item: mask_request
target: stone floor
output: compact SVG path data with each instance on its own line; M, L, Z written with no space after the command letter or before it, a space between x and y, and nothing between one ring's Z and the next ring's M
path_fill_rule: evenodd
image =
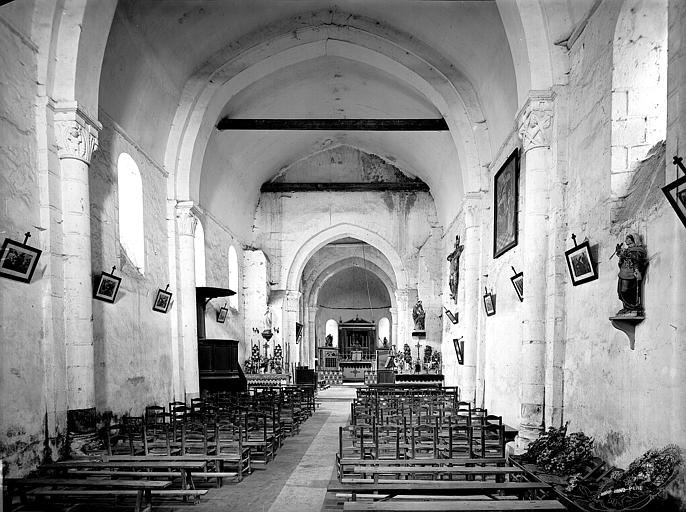
M338 427L346 424L350 411L350 403L356 392L356 387L343 385L319 391L317 398L319 406L313 416L303 423L299 434L286 439L274 460L239 483L227 483L221 488L211 488L197 505L174 500L154 501L153 511L160 512L320 512L324 506L327 485L334 474L335 455L338 448ZM127 500L114 507L105 502L82 503L68 508L72 512L100 511L105 512L121 512L133 509L133 502ZM43 510L30 505L24 510L31 511ZM200 483L197 487L205 487Z

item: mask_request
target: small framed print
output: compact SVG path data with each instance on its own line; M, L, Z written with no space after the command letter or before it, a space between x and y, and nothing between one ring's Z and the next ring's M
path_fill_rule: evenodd
M217 322L220 323L225 323L226 317L227 317L228 309L225 303L225 305L221 307L217 313Z
M94 298L106 302L114 303L117 295L121 280L121 278L109 273L102 272L97 281L95 289Z
M464 363L464 342L462 338L458 338L460 339L453 339L454 347L456 352L457 360L459 365L463 365Z
M486 292L483 298L485 311L487 316L491 316L495 315L496 311L495 306L495 298L490 292Z
M672 207L683 224L686 228L686 176L682 176L682 177L663 187L662 190Z
M519 272L510 278L512 283L520 302L523 302L524 297L523 292L523 272Z
M0 254L0 276L19 281L29 283L35 271L40 256L42 251L11 239L5 238Z
M598 274L592 259L589 242L586 241L566 251L565 256L573 286L576 286L594 280L598 278Z
M172 293L166 290L158 289L155 301L153 306L153 310L159 312L163 313L167 313L171 304Z
M444 307L446 314L447 318L453 323L451 324L457 324L459 316L459 311L454 314L448 309Z

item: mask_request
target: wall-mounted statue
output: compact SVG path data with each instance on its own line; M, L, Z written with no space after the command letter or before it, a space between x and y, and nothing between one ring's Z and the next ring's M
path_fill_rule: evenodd
M425 331L425 313L422 304L421 300L417 300L417 302L413 308L412 315L414 322L414 331Z
M460 245L460 238L457 234L455 242L454 250L448 255L447 259L450 263L449 285L451 298L457 304L457 294L459 282L459 264L460 256L464 249L464 245Z
M326 335L325 340L325 346L328 347L333 347L333 337L330 333Z
M622 309L616 315L635 316L643 316L642 289L642 283L648 263L647 251L638 234L633 233L626 236L624 244L620 243L616 245L616 253L619 258L618 264L619 268L617 292L619 298L623 305Z

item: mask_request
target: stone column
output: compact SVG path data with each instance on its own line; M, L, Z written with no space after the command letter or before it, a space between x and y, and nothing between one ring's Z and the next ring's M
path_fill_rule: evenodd
M315 354L316 358L316 317L318 308L315 306L309 306L307 310L307 328L308 336L300 344L307 344L311 348L311 352ZM322 364L321 360L319 364Z
M548 258L548 183L552 160L551 154L554 96L550 91L531 91L527 102L518 115L519 133L522 140L523 152L521 160L521 173L523 177L524 189L522 195L524 206L522 213L523 225L522 236L523 240L524 292L524 314L521 353L521 369L520 398L521 402L519 435L516 441L516 451L524 450L532 440L536 439L544 427L544 410L546 315L546 266Z
M95 388L92 303L91 230L89 184L89 170L92 153L97 149L98 132L102 125L82 111L75 104L59 105L55 108L54 123L61 175L63 245L62 250L64 261L64 336L66 348L67 397L69 430L77 432L95 427Z
M398 328L398 319L397 308L390 307L389 311L391 318L391 335L390 344L391 346L395 345L397 350Z
M302 352L302 357L300 360L300 365L308 365L311 369L314 361L310 361L310 352L305 344L301 347L295 344L295 325L299 320L299 299L302 292L295 290L286 290L283 306L282 325L281 329L283 346L285 350L285 343L288 342L291 350L291 359L294 360L296 355L300 349Z
M393 320L397 323L397 337L395 341L396 347L399 352L403 351L404 344L412 345L411 333L414 324L412 320L411 313L412 307L410 303L411 290L407 289L399 289L394 293L396 294L397 312L397 320Z
M458 380L461 393L461 399L475 403L477 382L477 353L479 342L479 313L481 309L480 265L481 245L480 215L481 209L481 192L466 194L463 205L465 222L465 232L460 242L464 247L462 258L464 262L464 270L460 269L459 287L464 287L464 309L463 318L459 320L464 323L464 365L458 366Z
M199 396L199 383L196 300L194 235L198 220L194 210L194 201L178 201L175 208L176 214L177 240L178 247L177 254L177 301L179 329L180 372L183 380L183 394L181 398L187 401Z

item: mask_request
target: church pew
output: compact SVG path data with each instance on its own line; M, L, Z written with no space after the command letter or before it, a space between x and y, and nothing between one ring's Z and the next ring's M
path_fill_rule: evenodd
M411 501L395 502L391 501L377 502L349 502L344 504L343 510L353 512L372 511L395 512L416 512L420 511L431 512L446 512L459 511L480 512L503 511L558 511L567 509L559 501L555 500L452 500L441 500L439 501Z

